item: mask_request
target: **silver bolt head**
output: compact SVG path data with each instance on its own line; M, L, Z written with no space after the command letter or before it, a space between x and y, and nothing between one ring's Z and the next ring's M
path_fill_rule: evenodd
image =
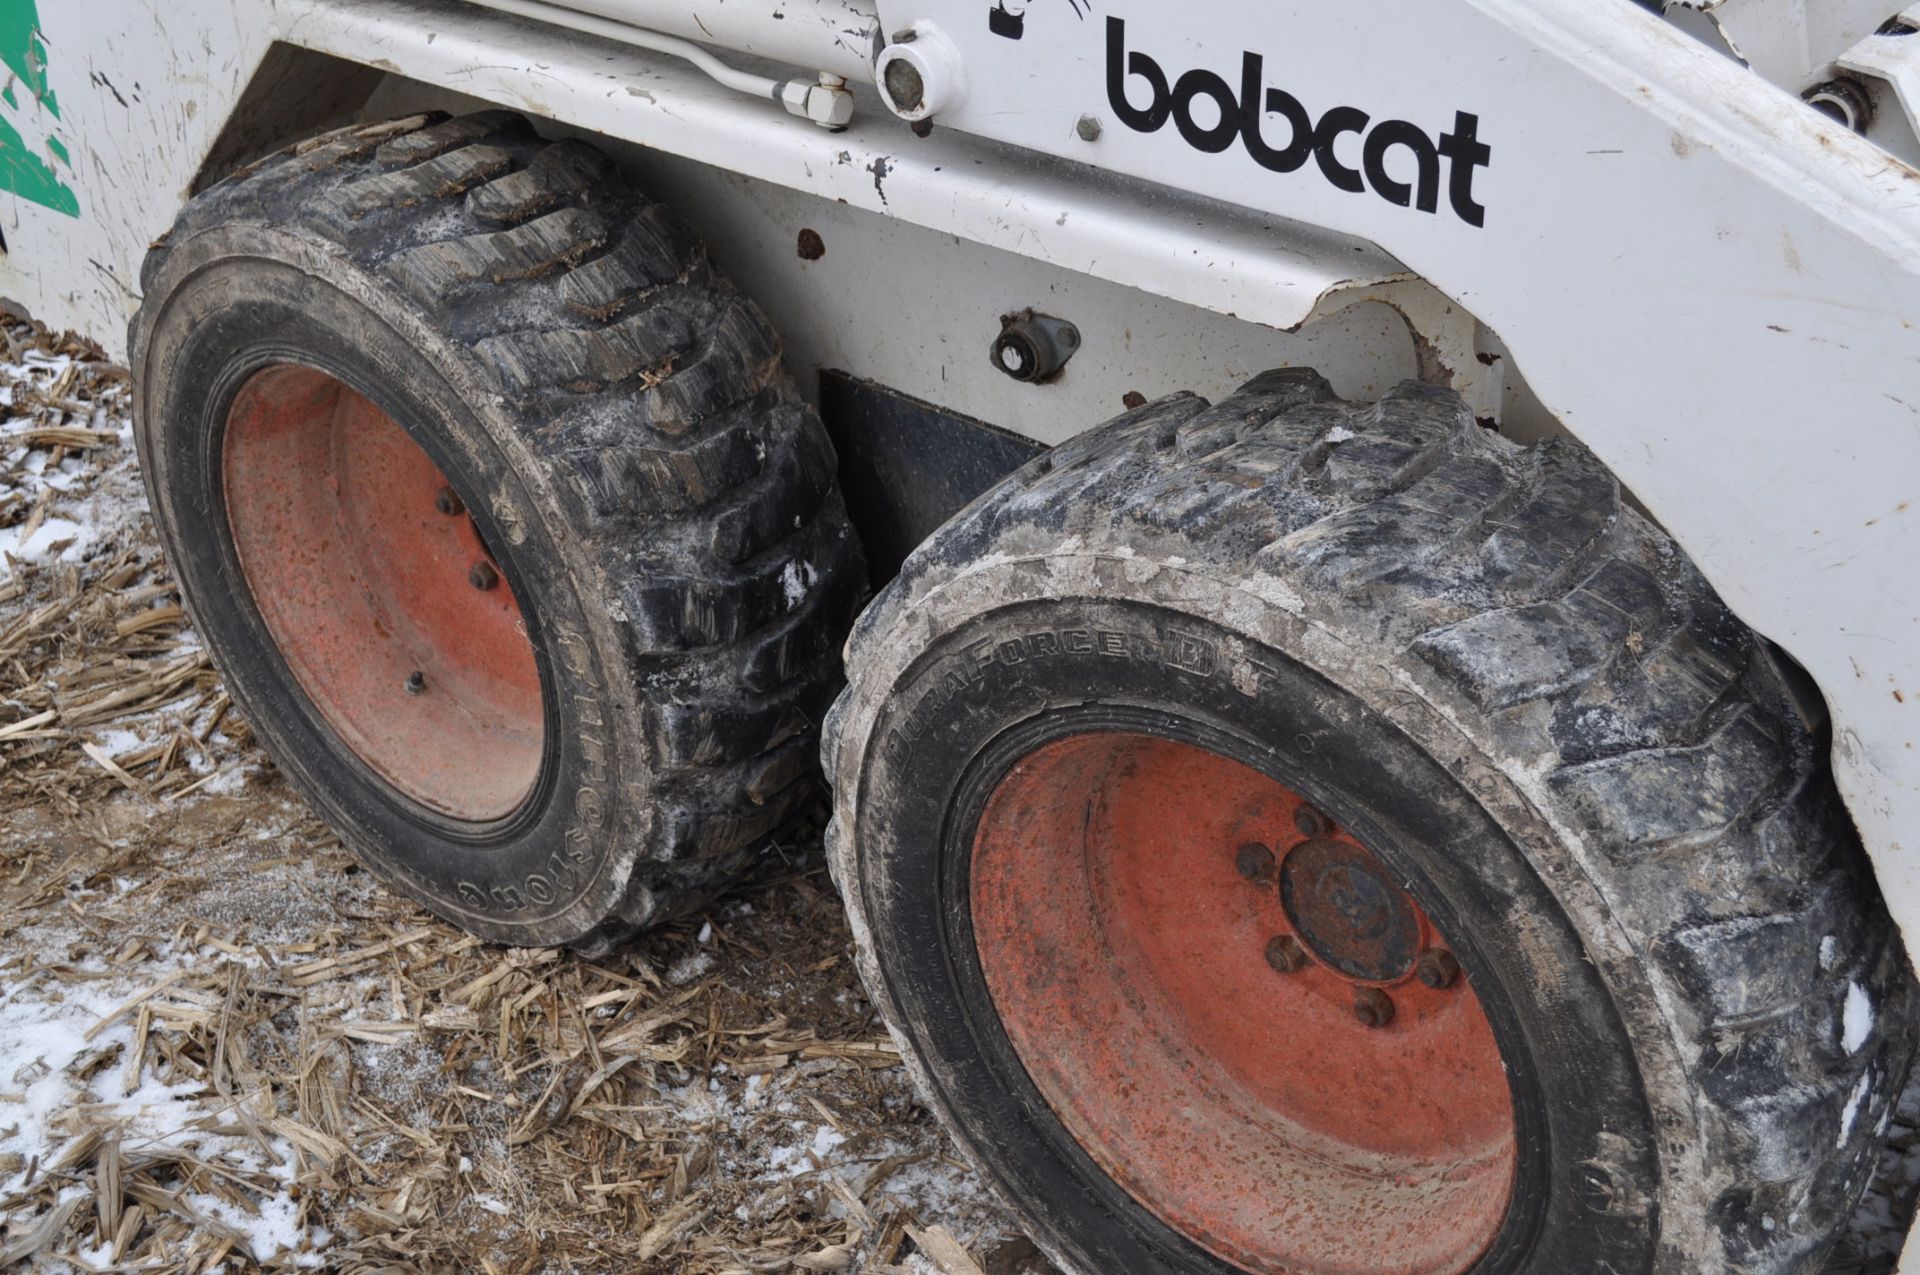
M1103 130L1103 125L1097 117L1090 115L1083 115L1077 121L1075 130L1078 137L1082 140L1089 143L1097 141L1101 137Z

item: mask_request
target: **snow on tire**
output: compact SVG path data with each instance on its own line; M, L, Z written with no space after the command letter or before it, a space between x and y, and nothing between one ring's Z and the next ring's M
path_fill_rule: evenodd
M1563 439L1523 449L1479 427L1452 392L1408 382L1373 404L1343 402L1311 371L1268 372L1216 406L1185 394L1142 407L1035 460L936 534L859 620L823 749L835 796L831 860L854 921L862 972L931 1104L1060 1265L1071 1271L1812 1271L1849 1216L1915 1049L1913 990L1905 957L1830 776L1817 698L1780 655L1733 618L1669 539L1623 502L1616 482L1587 451Z
M631 191L604 155L577 141L546 142L517 114L490 111L454 119L432 115L339 130L249 166L195 198L143 268L145 302L132 328L138 438L157 524L194 617L239 704L280 766L370 866L443 916L493 941L597 948L710 897L787 830L817 792L813 729L838 678L837 645L865 587L861 556L836 488L831 444L781 367L778 342L758 310L713 270L698 239L671 211Z

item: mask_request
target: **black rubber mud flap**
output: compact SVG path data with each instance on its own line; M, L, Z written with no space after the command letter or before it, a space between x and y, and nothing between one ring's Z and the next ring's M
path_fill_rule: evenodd
M835 482L832 446L780 364L779 343L757 308L714 271L698 238L674 213L632 191L604 155L576 141L545 142L520 115L491 111L451 120L434 114L340 130L267 158L198 195L147 261L132 339L139 444L157 522L193 616L234 696L278 764L370 866L441 915L493 941L598 947L706 900L784 834L816 794L815 728L839 678L838 645L867 585ZM271 548L294 542L255 498L243 518L229 502L230 482L269 487L274 475L235 460L243 390L276 366L325 374L308 382L404 429L405 445L371 425L342 438L387 438L452 489L417 502L421 546L457 523L473 549L472 588L517 603L532 670L526 792L515 802L463 806L460 765L476 784L485 779L487 731L462 733L456 704L446 738L473 740L474 757L436 756L433 775L388 737L450 686L478 637L448 630L422 638L448 677L393 676L389 705L343 702L336 647L295 660L304 627L276 634L260 598L297 605L283 573L298 569L311 589L340 588L342 573L399 571L318 547L356 539L354 525L316 527L310 556L236 553L236 526ZM318 499L310 488L352 481L374 494L383 476L350 474L355 457L302 452L321 479L288 500ZM409 632L379 616L365 629L365 661L393 660ZM393 588L373 607L406 612L413 590ZM351 525L359 508L341 496L329 508ZM378 558L384 542L361 534L358 549Z
M1913 981L1826 762L1827 741L1801 716L1778 654L1732 617L1671 541L1623 502L1616 482L1587 451L1563 439L1524 449L1480 428L1453 392L1408 382L1375 403L1343 402L1311 371L1263 374L1217 406L1184 394L1142 407L1031 462L926 543L855 625L848 684L825 729L825 765L836 790L831 862L854 919L861 969L929 1102L1062 1268L1085 1275L1166 1271L1210 1275L1277 1266L1168 1221L1179 1210L1138 1188L1136 1166L1089 1153L1010 1031L975 928L988 802L1059 742L1101 731L1194 745L1300 794L1368 842L1448 937L1491 1025L1512 1091L1516 1175L1502 1224L1466 1266L1477 1272L1815 1272L1859 1197L1915 1048ZM1225 843L1217 871L1259 878L1268 852ZM1195 1100L1191 1091L1113 1093L1128 1110ZM1353 1214L1354 1234L1392 1236L1396 1223ZM1062 1024L1056 1036L1099 1038L1099 1024ZM1290 1039L1272 1065L1317 1046ZM1109 818L1089 795L1086 826ZM1291 970L1298 947L1268 959Z

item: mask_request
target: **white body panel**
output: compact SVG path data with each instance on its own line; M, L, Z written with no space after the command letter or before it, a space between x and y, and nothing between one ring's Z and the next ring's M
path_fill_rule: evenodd
M1807 665L1833 709L1836 770L1896 918L1920 942L1920 177L1745 69L1620 0L1380 0L1368 5L1125 0L1027 7L1019 40L994 32L977 0L882 0L882 31L935 23L961 52L966 81L928 139L915 138L864 89L852 130L835 135L720 87L683 63L468 7L392 0L92 0L40 6L60 119L28 100L9 119L68 146L79 217L11 197L0 199L0 293L118 348L146 241L164 230L273 41L282 41L678 157L650 160L724 252L764 264L771 307L798 359L837 366L1052 442L1116 410L1121 392L1190 385L1216 393L1259 362L1322 361L1352 394L1416 363L1377 305L1315 324L1351 296L1386 295L1410 271L1495 332L1549 412L1602 456L1690 553L1740 615ZM1282 89L1317 121L1334 105L1367 113L1364 129L1331 137L1333 173L1355 167L1382 121L1407 121L1372 187L1342 191L1312 157L1287 173L1257 163L1241 131L1211 153L1183 139L1177 117L1148 132L1127 126L1108 93L1109 17L1125 22L1123 53L1150 56L1174 86L1187 71L1212 71L1237 95L1249 53L1261 58L1257 89ZM1044 291L1096 337L1059 387L1016 387L985 368L988 312L1048 302ZM1497 404L1498 381L1473 380L1473 326L1417 287L1394 298L1475 394ZM1451 149L1425 213L1374 192L1418 177L1413 130ZM827 236L829 256L804 271L787 256L800 217ZM1457 199L1451 179L1463 156L1461 111L1488 152ZM1281 114L1262 113L1260 140L1279 148L1289 133ZM1188 112L1197 135L1219 119L1203 92ZM1151 98L1146 78L1127 80L1135 110ZM1101 121L1096 141L1081 138L1083 115Z

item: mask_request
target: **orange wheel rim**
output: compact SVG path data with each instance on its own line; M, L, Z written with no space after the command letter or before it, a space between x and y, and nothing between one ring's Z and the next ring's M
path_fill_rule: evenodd
M990 795L974 837L970 889L975 940L988 989L1019 1060L1066 1129L1101 1168L1162 1221L1225 1261L1258 1274L1449 1275L1470 1268L1492 1246L1509 1212L1518 1153L1511 1090L1488 1017L1442 933L1374 853L1280 782L1194 744L1115 730L1074 735L1039 747L1013 766Z
M248 590L289 672L335 734L373 771L416 802L460 821L489 822L510 814L533 788L541 763L545 736L540 676L520 606L458 492L403 428L365 397L323 371L280 364L255 374L242 386L228 415L222 468L229 527Z

